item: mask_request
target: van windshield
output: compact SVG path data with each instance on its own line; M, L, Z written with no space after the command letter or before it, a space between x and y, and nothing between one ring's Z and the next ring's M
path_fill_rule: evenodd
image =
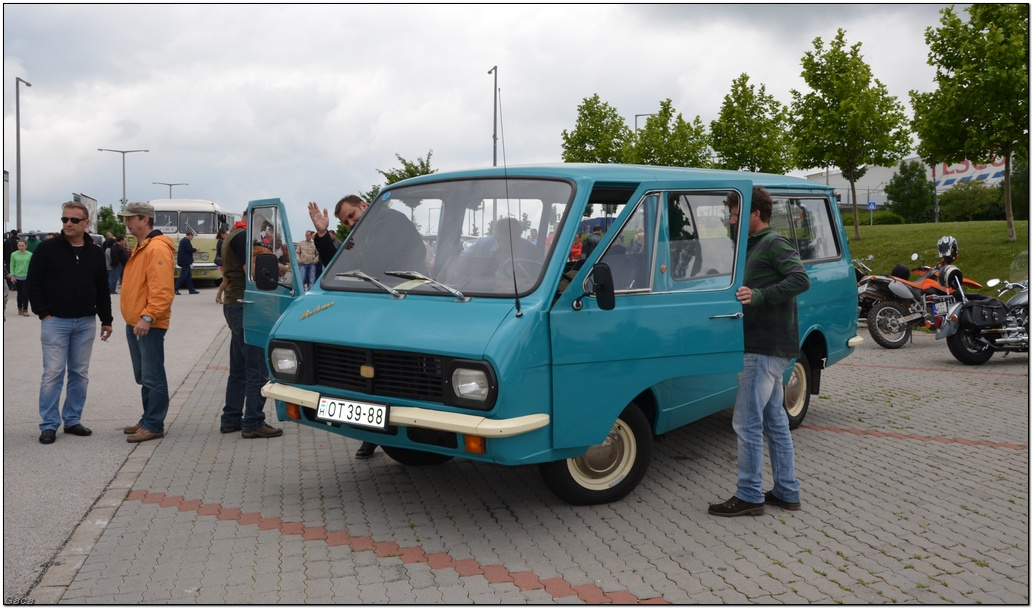
M401 292L448 295L452 293L445 286L469 296L508 297L530 293L538 284L552 248L552 234L557 231L575 189L571 182L559 180L512 178L508 179L488 178L435 182L385 190L370 204L336 256L322 282L323 288L331 290L378 291L392 289Z

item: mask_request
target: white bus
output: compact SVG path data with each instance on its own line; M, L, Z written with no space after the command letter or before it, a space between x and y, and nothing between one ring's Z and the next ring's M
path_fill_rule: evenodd
M154 228L159 230L172 240L177 250L181 240L191 231L195 236L192 243L196 250L192 266L192 275L194 280L210 280L218 283L222 277L221 269L215 263L217 256L217 233L221 227L229 231L240 216L239 212L232 211L212 201L196 199L157 199L149 201L155 208ZM179 270L177 265L176 274L178 279Z

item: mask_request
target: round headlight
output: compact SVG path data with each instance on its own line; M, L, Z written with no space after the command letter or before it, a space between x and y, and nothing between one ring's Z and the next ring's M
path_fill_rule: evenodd
M456 396L460 398L481 401L485 400L488 395L490 387L487 374L482 370L463 368L457 368L452 375L452 383Z

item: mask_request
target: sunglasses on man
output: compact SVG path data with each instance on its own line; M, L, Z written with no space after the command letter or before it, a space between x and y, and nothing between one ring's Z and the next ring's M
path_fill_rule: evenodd
M71 222L73 224L79 224L79 223L87 220L86 218L70 217L60 217L62 224Z

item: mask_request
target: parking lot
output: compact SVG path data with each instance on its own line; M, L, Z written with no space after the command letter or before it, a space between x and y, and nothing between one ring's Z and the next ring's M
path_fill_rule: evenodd
M197 345L196 363L179 386L167 438L136 446L26 597L36 602L108 603L1029 603L1029 360L1025 355L995 358L981 367L963 367L930 334L917 333L913 343L893 352L876 346L862 326L863 343L852 357L824 372L822 390L794 437L803 508L795 513L771 507L761 517L717 518L706 514L707 504L729 498L735 489L736 444L729 410L667 435L657 443L652 466L642 484L624 500L604 506L576 507L562 503L546 489L534 467L507 468L458 460L430 468L406 468L379 452L369 461L354 460L357 442L287 423L282 438L250 440L217 432L228 364L226 331L216 332L209 346ZM92 441L125 442L114 425Z

